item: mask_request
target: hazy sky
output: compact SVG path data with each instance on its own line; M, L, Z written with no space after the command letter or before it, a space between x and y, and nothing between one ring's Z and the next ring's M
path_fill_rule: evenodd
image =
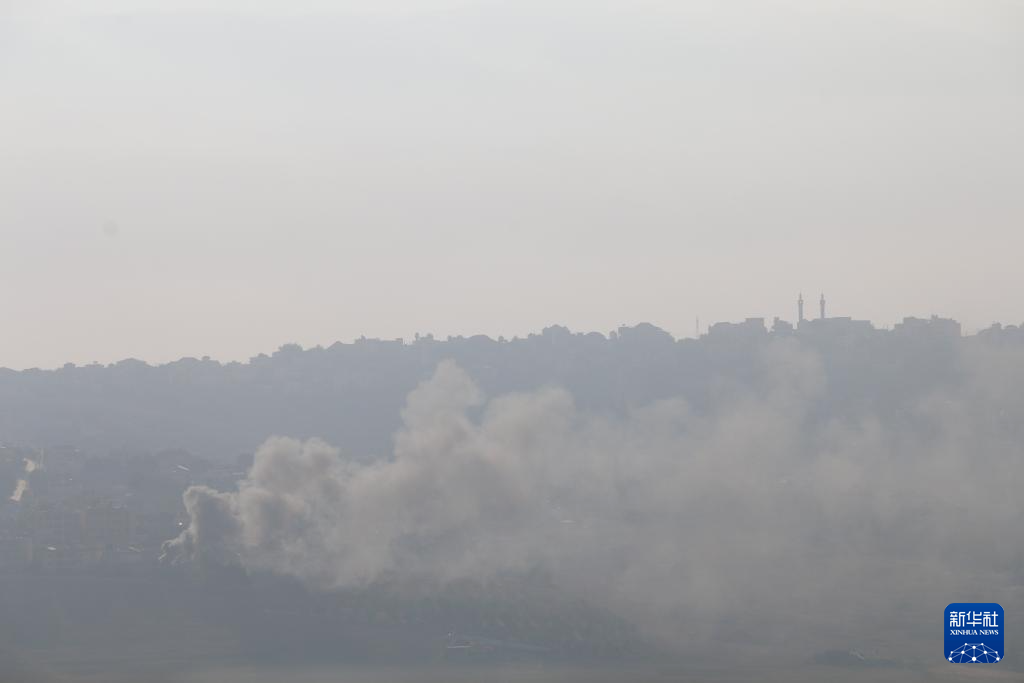
M759 315L793 318L797 291L813 300L824 289L832 312L889 324L902 315L948 314L974 327L1024 320L1024 6L1017 0L525 0L175 1L167 0L0 1L0 365L18 368L129 357L159 362L189 354L239 360L288 342L326 344L359 336L411 337L413 333L516 335L558 322L583 331L648 320L680 336L693 334L694 324Z

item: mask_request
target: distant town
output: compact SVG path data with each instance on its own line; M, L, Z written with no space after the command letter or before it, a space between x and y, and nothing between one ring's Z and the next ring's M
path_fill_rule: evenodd
M0 371L0 486L8 493L0 507L0 571L69 572L149 570L157 565L162 542L177 535L187 521L181 501L183 490L195 484L229 491L245 475L259 442L274 434L324 437L361 461L385 454L398 422L404 396L443 359L455 358L490 394L524 390L549 384L565 385L584 409L619 412L669 396L684 396L699 410L724 377L755 383L758 348L790 339L820 356L832 385L830 410L841 415L875 399L898 405L900 391L921 391L921 382L939 383L954 378L957 354L964 344L1024 344L1024 327L995 325L971 337L961 337L961 326L952 319L907 317L891 330L876 329L869 321L826 315L826 298L820 298L816 317L806 318L802 294L796 302L796 323L759 318L715 323L700 338L676 340L652 324L621 327L608 335L575 333L557 325L516 340L419 335L411 342L362 338L352 343L305 350L292 344L243 364L186 359L156 367L131 359L108 366L65 367L54 371ZM871 387L888 387L876 398Z

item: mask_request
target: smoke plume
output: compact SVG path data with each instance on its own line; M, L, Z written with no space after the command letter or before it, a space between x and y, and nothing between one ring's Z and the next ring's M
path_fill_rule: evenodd
M14 502L20 502L29 489L29 482L27 478L30 474L36 470L38 466L36 462L27 458L24 461L24 467L23 472L25 477L18 479L14 491L9 499Z
M224 563L291 576L323 589L365 586L381 580L438 583L461 579L487 580L503 573L542 570L567 590L600 602L650 629L680 639L709 637L690 625L697 622L741 629L762 623L783 624L790 634L813 628L800 614L828 614L837 638L881 608L889 625L930 623L919 615L941 612L946 594L973 595L984 577L990 598L1018 582L1023 565L1017 523L1021 516L1019 434L1024 408L1019 390L1024 358L1018 349L963 353L961 379L952 388L925 392L900 411L834 415L824 411L830 389L818 355L783 339L760 351L759 376L745 386L723 388L701 411L676 398L657 402L617 416L580 411L568 393L556 387L486 399L468 375L452 362L443 362L431 378L409 394L390 458L362 465L322 441L272 438L263 445L236 493L193 486L184 496L191 523L178 538L165 544L165 560Z

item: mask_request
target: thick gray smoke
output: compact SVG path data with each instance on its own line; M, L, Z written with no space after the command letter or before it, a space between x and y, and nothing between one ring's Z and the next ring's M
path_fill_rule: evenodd
M751 386L722 386L711 406L697 412L680 399L658 402L615 417L579 411L568 393L557 388L485 399L470 377L452 362L441 363L433 377L410 393L391 457L375 464L357 464L326 443L274 437L263 445L236 493L195 486L184 494L191 523L164 551L169 561L235 562L244 568L286 574L323 588L362 586L381 580L443 583L460 577L485 580L503 573L541 569L562 587L608 606L654 631L688 639L709 635L686 631L698 614L726 623L777 623L794 632L812 627L800 614L826 615L836 633L873 614L891 626L928 624L947 596L998 600L1022 572L1019 483L1024 472L1019 456L1024 358L1018 349L963 353L963 381L944 393L928 393L901 415L866 412L855 418L829 416L820 409L829 389L817 355L783 339L766 347Z

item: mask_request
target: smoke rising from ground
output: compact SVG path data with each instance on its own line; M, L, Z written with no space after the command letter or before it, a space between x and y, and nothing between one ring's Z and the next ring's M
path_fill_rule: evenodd
M503 574L541 569L566 590L602 603L653 631L679 638L709 636L689 631L698 615L726 625L739 615L751 623L776 617L793 631L814 626L799 619L801 610L834 624L869 611L878 603L899 604L907 611L943 608L916 601L923 587L957 590L970 597L983 576L989 588L1014 586L1024 570L1017 526L1023 506L1016 495L1024 470L1019 457L1024 353L1015 347L962 350L958 381L944 389L928 389L904 410L829 414L830 389L818 354L785 338L760 348L754 378L720 387L709 405L698 411L681 399L661 400L615 416L582 411L560 387L486 398L468 374L451 361L440 364L432 377L409 394L390 458L361 464L323 441L271 438L260 448L246 478L233 493L192 486L184 495L191 523L179 537L165 544L166 561L227 564L288 575L323 589L365 586L381 580L437 585L458 579L488 580Z
M29 482L27 478L20 478L17 483L13 492L9 499L14 502L20 502L29 489ZM26 477L36 470L38 466L36 462L27 458L24 461L24 468L23 472Z

